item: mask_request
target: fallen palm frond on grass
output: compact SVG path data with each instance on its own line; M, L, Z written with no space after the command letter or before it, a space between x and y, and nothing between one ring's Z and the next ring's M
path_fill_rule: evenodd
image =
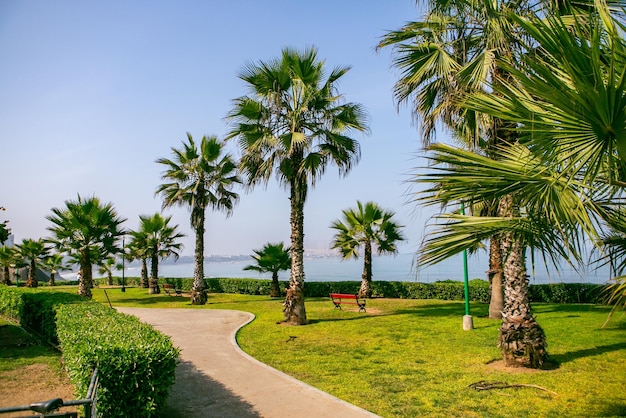
M540 386L532 384L510 384L506 382L496 381L485 381L483 380L469 385L470 388L480 391L483 390L504 389L511 388L532 388L537 389L551 393L555 395L559 395L557 393Z

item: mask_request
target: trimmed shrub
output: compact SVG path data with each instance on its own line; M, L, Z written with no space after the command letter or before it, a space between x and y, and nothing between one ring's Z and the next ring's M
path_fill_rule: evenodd
M529 298L531 302L564 303L603 303L602 293L607 286L601 285L585 283L555 283L549 284L531 285L529 291Z
M22 327L38 335L46 341L52 344L58 344L56 332L56 310L58 306L65 304L80 302L85 300L78 295L62 292L48 292L36 289L20 288L11 288L3 286L0 289L0 314L8 317L19 322Z
M132 316L122 314L94 302L86 302L79 304L59 306L57 313L57 331L66 367L71 380L77 388L79 396L84 397L88 388L92 370L97 366L100 378L98 409L99 413L107 417L155 417L159 408L163 406L173 381L179 351L172 344L170 339Z
M371 286L374 297L420 299L464 300L464 287L463 282L448 280L431 283L415 282L404 282L372 281ZM554 284L529 285L529 297L532 302L565 303L603 303L601 292L606 285L583 283L558 283ZM259 295L269 295L271 283L270 279L226 278L205 279L206 290L211 293L229 293ZM318 282L305 282L304 289L305 297L327 297L329 293L358 293L361 281ZM489 285L487 281L480 279L469 280L470 301L489 303L490 297ZM193 279L187 278L160 278L159 283L169 283L186 292L192 291ZM281 281L280 286L283 296L288 285L288 281ZM132 285L138 282L139 278L127 278L127 284Z

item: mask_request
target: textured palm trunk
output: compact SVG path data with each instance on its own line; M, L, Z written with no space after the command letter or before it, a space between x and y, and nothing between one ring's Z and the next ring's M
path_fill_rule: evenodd
M53 271L51 271L48 283L49 286L55 286L55 272Z
M36 279L36 269L35 260L31 260L29 268L28 278L26 283L26 287L38 287L38 283Z
M158 256L151 256L151 276L149 282L149 294L160 294L160 289L158 283ZM153 249L153 253L156 253L156 249Z
M111 286L112 284L113 286L113 281L112 272L109 270L107 273L107 285Z
M89 249L84 249L81 255L80 272L80 276L78 292L83 297L90 299L92 298L92 294L91 290L93 286L92 277L92 269L91 262L89 254Z
M488 275L490 286L490 295L489 318L501 320L504 307L503 282L503 261L500 237L491 237L490 241L489 262L489 268Z
M10 271L8 266L5 266L3 270L3 284L8 285L12 284L11 283L10 275Z
M307 323L304 299L304 281L305 277L303 260L304 248L303 242L304 240L303 223L304 219L304 198L305 194L301 187L307 187L300 184L296 181L292 181L290 193L290 213L291 235L291 270L289 286L286 293L286 298L283 304L283 311L286 323L294 325L303 325Z
M272 272L272 281L270 291L270 297L279 297L280 295L280 289L278 277L278 273L279 272L276 271Z
M365 244L364 253L364 266L362 274L362 280L359 292L358 294L360 298L371 298L372 294L371 284L372 276L372 248L371 241L368 239Z
M205 305L208 299L204 284L204 243L205 221L204 210L199 216L197 224L195 227L195 233L196 237L194 259L195 259L194 266L194 278L191 295L191 303L194 305Z
M532 314L528 297L528 278L526 274L524 248L520 240L507 233L502 240L503 250L505 255L504 272L504 289L505 301L502 316L502 324L499 335L499 345L506 366L539 368L547 360L547 343L545 333ZM501 201L501 216L513 216L513 200L511 196L506 196Z
M141 287L144 288L149 288L148 270L147 265L147 261L146 257L141 259L142 264L141 271Z

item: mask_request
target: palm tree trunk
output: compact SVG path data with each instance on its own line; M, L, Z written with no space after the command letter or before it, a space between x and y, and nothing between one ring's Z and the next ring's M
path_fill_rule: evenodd
M151 276L149 282L149 294L160 294L160 289L158 283L158 256L154 254L151 258ZM156 249L153 249L153 253L156 254Z
M195 246L195 252L194 256L195 260L194 267L194 278L191 295L191 303L194 305L202 305L206 304L208 298L204 284L204 243L205 221L204 209L201 213L197 212L197 219L193 222L195 225L195 233L196 237Z
M91 290L93 286L92 279L92 269L91 262L89 254L89 248L83 250L81 255L80 272L80 276L78 293L85 298L92 299L92 294Z
M305 278L303 261L304 247L303 243L304 239L303 225L304 221L304 204L306 184L299 184L298 179L291 180L290 197L291 248L291 270L289 286L287 290L286 298L283 304L284 317L286 322L293 325L303 325L307 323L304 299L304 278Z
M503 357L506 366L540 368L547 358L547 343L545 333L532 314L528 297L528 277L526 273L524 253L525 249L520 240L507 232L502 242L505 256L504 273L504 290L505 298L504 309L502 313L502 324L499 335L499 344ZM512 216L513 210L513 200L511 196L505 196L501 201L501 216Z
M48 283L49 286L55 286L55 272L53 271L51 271Z
M3 284L8 285L12 284L11 283L10 275L10 271L8 266L4 266L3 275Z
M112 287L113 283L112 273L110 269L108 272L107 270L107 285Z
M364 254L364 266L362 274L362 280L359 292L358 294L359 298L371 298L372 292L371 286L372 274L372 247L371 242L368 238L365 243Z
M149 288L148 272L147 265L147 261L146 257L141 259L142 264L141 273L141 284L142 288Z
M488 275L490 286L490 295L489 318L501 320L504 307L503 282L503 272L502 267L503 263L500 237L493 236L490 240L489 265Z
M30 263L28 277L26 284L26 287L38 287L38 283L36 279L36 268L35 261L33 258Z
M273 273L272 271L272 281L270 291L270 297L279 297L280 295L280 288L278 278L278 271L274 271Z

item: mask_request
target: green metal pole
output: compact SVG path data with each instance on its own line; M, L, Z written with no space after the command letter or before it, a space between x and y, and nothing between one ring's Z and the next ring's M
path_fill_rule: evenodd
M469 294L468 270L467 255L467 250L463 250L463 257L464 279L464 287L465 309L465 315L470 315Z
M467 250L463 250L463 255L464 281L464 288L465 310L465 315L463 319L463 326L464 330L469 330L473 329L473 319L470 314L469 299L469 281L468 277L467 254ZM464 204L462 201L461 206L461 214L465 216Z

